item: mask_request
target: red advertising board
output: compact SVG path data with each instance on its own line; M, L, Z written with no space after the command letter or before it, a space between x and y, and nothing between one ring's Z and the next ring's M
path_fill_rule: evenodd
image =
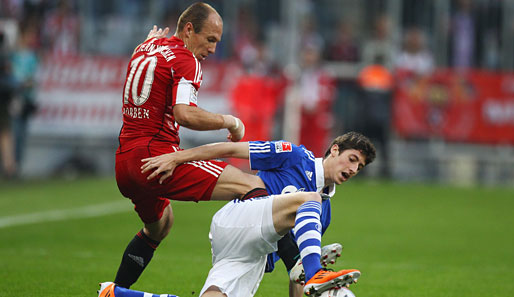
M29 131L32 135L62 137L117 137L122 123L122 95L129 57L85 56L48 56L43 58L38 73L38 85L36 96L38 111L31 119ZM234 77L240 74L240 69L233 63L206 62L202 64L204 76L199 97L201 107L212 112L227 113L229 108L228 93L235 81Z
M406 73L398 73L396 78L397 86L393 103L393 126L396 133L403 138L422 138L438 137L450 141L486 143L495 144L514 144L514 74L496 73L474 70L463 74L451 70L441 69L426 77L416 77Z

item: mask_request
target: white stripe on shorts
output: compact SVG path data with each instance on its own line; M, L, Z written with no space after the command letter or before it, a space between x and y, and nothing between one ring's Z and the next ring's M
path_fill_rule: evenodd
M191 162L188 162L185 164L189 164L201 169L217 178L218 178L221 173L219 166L217 166L209 162L208 163L214 166L210 167L208 166L205 161L195 161Z
M200 161L207 167L208 167L217 172L220 174L222 173L223 169L223 168L215 164L210 162L211 161Z

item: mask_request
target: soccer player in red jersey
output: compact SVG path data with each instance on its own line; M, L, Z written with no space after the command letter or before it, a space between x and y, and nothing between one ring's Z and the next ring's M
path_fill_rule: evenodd
M223 22L216 10L207 4L199 2L190 6L180 15L174 36L167 38L168 28L157 30L156 26L151 30L146 40L136 48L129 63L123 93L123 124L119 137L119 147L116 153L116 179L120 192L132 201L139 216L145 225L127 246L115 279L117 285L128 288L135 282L148 264L161 240L167 236L173 223L173 215L169 200L191 201L226 200L237 198L255 188L264 188L262 181L253 175L247 174L223 162L213 160L209 161L189 162L176 168L172 177L160 184L157 179L147 180L147 174L141 173L142 159L180 150L179 126L183 126L195 130L211 130L228 129L228 139L232 141L240 141L244 135L244 124L234 116L211 113L202 109L197 106L197 96L202 80L201 61L214 52L222 36Z

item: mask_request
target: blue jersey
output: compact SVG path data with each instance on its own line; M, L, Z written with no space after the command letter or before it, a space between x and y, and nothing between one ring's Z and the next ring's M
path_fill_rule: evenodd
M315 158L312 152L307 150L303 145L298 146L285 141L250 141L249 146L250 166L252 170L259 170L258 175L263 181L267 189L270 194L282 194L303 191L323 192L333 197L335 190L335 185L324 186L324 172L321 158ZM330 200L327 199L322 201L322 212L321 216L322 232L323 234L330 224L331 216L331 211ZM279 258L276 252L268 256L267 271L273 271L274 264Z

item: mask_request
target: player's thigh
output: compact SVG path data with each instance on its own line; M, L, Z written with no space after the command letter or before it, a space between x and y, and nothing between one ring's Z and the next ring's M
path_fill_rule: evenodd
M229 202L213 216L211 225L210 234L213 256L213 260L217 261L225 258L236 259L255 259L274 251L277 247L277 242L281 237L275 230L273 223L272 213L273 197L266 196L266 197L253 198L244 201L236 200Z
M206 161L195 161L182 164L176 167L171 177L167 179L161 184L158 177L151 180L146 179L151 172L143 174L141 171L142 159L156 156L172 152L174 148L168 147L164 148L160 147L138 147L129 151L116 156L116 180L121 193L126 197L138 202L149 197L160 197L172 200L187 201L193 201L210 200L214 188L224 169L228 164L224 162L212 160Z
M147 148L137 148L130 151L116 155L116 164L115 169L117 185L122 195L130 199L135 206L135 209L142 221L146 224L151 224L160 221L166 208L169 204L169 200L159 195L155 191L155 185L148 181L145 176L141 173L141 159L152 155Z
M238 198L255 188L265 188L265 186L261 179L255 175L246 173L235 167L228 165L221 174L216 184L212 193L211 200L230 200Z
M267 196L248 199L243 201L239 200L230 201L214 215L211 226L210 235L213 258L213 266L210 271L202 289L202 297L206 289L214 286L218 288L228 296L253 296L262 278L266 261L266 255L277 250L277 242L281 237L274 229L272 217L272 206L274 197Z
M293 193L278 195L276 196L273 202L273 220L274 226L278 234L284 235L291 229L294 227L297 210L302 204L308 201L316 201L321 202L321 198L319 194L312 192L297 192Z
M207 161L196 161L183 164L176 167L171 177L165 180L158 188L159 194L172 200L187 201L207 201L212 199L214 189L228 164L224 162L213 160Z

